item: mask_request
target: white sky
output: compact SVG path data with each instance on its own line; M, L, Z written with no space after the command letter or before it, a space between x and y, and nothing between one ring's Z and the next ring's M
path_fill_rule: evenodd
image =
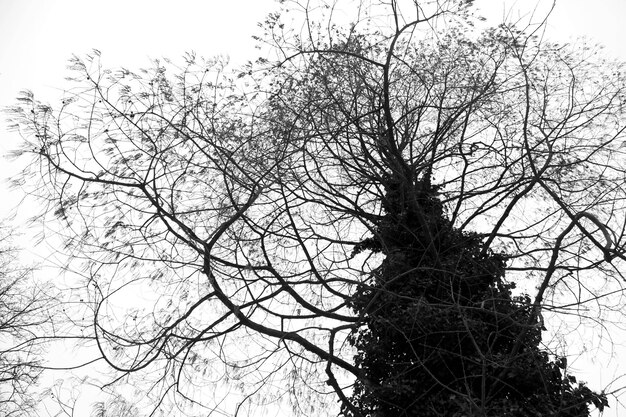
M277 6L272 0L31 0L0 0L0 107L11 105L21 89L31 89L41 98L51 98L60 95L58 90L67 74L66 65L72 54L86 54L94 48L102 50L104 66L136 68L147 65L149 58L168 57L176 60L186 51L194 50L198 55L209 57L218 54L229 54L235 63L256 57L251 35L257 31L256 22L263 19L267 11ZM583 35L590 36L606 46L608 54L626 59L626 0L594 0L591 8L589 0L559 0L550 22L549 35L561 40ZM537 5L539 17L552 5L552 0L475 0L483 14L495 23L501 20L508 10L521 9L525 12L512 12L511 18L527 14ZM0 120L0 153L4 153L13 147L15 138L6 138L4 120Z
M101 51L103 64L110 67L124 66L130 69L148 65L148 58L170 57L175 60L186 51L194 50L198 55L208 57L218 54L229 54L235 63L256 58L251 37L257 30L256 22L262 20L267 12L276 6L272 0L25 0L0 0L0 107L11 105L21 89L30 89L45 99L57 97L65 75L67 60L74 54L85 54L96 48ZM579 36L588 36L605 45L607 54L626 60L626 0L559 0L549 24L548 36L563 41ZM514 12L509 16L512 20L521 15L529 17L528 12L538 5L538 16L542 16L552 4L551 0L521 0L515 1L493 0L476 0L483 14L495 24L505 16L507 10L522 8L524 12ZM0 154L4 154L16 144L17 138L6 133L4 120L0 120ZM6 213L13 204L4 187L0 185L0 214ZM8 172L4 161L0 158L0 178ZM618 415L614 409L605 416Z

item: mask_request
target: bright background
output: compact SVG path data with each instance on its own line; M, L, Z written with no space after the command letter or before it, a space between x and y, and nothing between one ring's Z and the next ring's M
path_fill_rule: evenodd
M266 14L278 5L271 0L46 0L0 0L0 107L10 106L21 89L33 90L37 98L53 102L61 96L68 59L74 54L83 55L95 48L101 51L104 66L134 69L148 65L151 58L168 57L175 60L188 51L194 51L201 56L228 55L233 63L242 63L257 56L252 35L257 32L257 22L263 20ZM626 0L560 0L554 9L547 28L547 37L565 42L584 35L605 45L607 55L626 60ZM517 2L498 0L476 0L476 4L490 23L496 24L503 20L539 21L553 5L551 0L521 0ZM575 365L583 372L593 388L601 387L619 376L619 354L614 352L613 357L584 359ZM5 215L18 204L18 193L10 193L3 182L0 186L0 215ZM0 120L0 154L4 155L18 144L19 137L7 132L4 120ZM4 159L0 159L0 177L5 178L13 170ZM626 407L612 407L605 416L626 415Z

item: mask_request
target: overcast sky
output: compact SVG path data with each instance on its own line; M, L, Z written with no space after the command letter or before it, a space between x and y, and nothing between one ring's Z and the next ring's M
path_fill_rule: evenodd
M146 66L151 58L169 57L176 60L187 51L194 51L199 55L207 57L219 54L229 55L233 62L242 62L255 57L254 43L250 37L257 32L257 23L278 4L273 0L5 0L0 0L0 108L13 104L19 90L32 89L38 98L48 100L60 96L64 77L68 75L67 63L73 54L83 55L95 48L101 51L104 65L110 67L124 66L130 69ZM593 4L587 0L561 0L556 5L548 25L548 36L564 41L580 36L587 36L605 45L607 54L626 60L626 0L594 0ZM552 0L475 0L482 13L495 25L505 17L510 20L529 19L534 9L537 22L552 7ZM6 134L4 117L0 117L0 155L15 147L18 137ZM0 177L5 177L7 172L6 163L0 158ZM0 215L7 212L9 205L5 199L0 208Z
M9 104L20 89L30 88L42 94L58 85L65 72L66 61L74 54L85 54L95 47L103 52L105 63L113 66L122 65L130 68L145 65L149 57L180 57L185 51L194 50L200 55L230 54L234 59L243 60L254 55L253 43L249 37L256 31L256 22L262 19L267 11L276 6L273 0L106 0L0 0L0 105ZM626 26L623 21L626 14L626 0L562 0L557 4L549 25L549 34L562 40L581 35L591 36L607 46L607 52L626 58ZM538 5L537 16L542 16L553 2L546 0L520 0L516 2L500 0L477 0L477 4L491 21L499 20L511 10L522 9L524 14ZM521 15L514 11L511 18Z
M53 97L67 72L66 65L72 54L86 54L94 48L102 50L105 65L133 68L146 65L149 58L167 57L178 58L186 51L192 50L203 56L229 54L235 62L255 57L251 37L257 29L257 23L267 12L277 6L273 0L99 0L0 0L0 106L10 105L19 91L25 88L32 89L41 97ZM626 26L623 21L626 11L626 0L594 0L593 4L587 0L562 0L557 4L549 25L549 35L562 40L581 35L591 36L607 46L607 53L626 59ZM537 6L537 16L542 16L552 4L550 0L520 0L516 2L500 0L477 0L477 4L488 18L495 23L508 13L511 19L527 14ZM8 142L1 140L0 151L6 151Z
M105 66L123 66L132 69L148 64L148 58L169 57L178 58L186 51L192 50L203 56L229 54L236 63L255 56L251 35L257 31L256 22L262 20L266 13L277 5L271 0L5 0L0 0L0 107L11 105L20 89L33 89L38 97L49 98L57 96L64 76L68 59L74 54L86 54L93 48L100 49ZM580 36L587 36L605 45L607 54L626 60L626 0L559 0L548 25L548 36L563 41ZM530 11L537 5L536 21L551 7L552 1L521 0L517 2L498 0L476 0L484 15L494 24L508 14L510 21L522 16L529 18ZM4 154L16 144L16 137L6 134L4 121L0 121L0 153ZM10 199L2 198L1 215L12 204ZM4 161L0 159L0 176L5 176ZM0 186L0 194L6 192ZM614 410L606 414L613 416Z

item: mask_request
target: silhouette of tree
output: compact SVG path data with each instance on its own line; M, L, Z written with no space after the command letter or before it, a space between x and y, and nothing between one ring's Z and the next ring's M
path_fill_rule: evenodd
M258 38L264 57L232 73L221 59L201 60L189 53L182 67L165 60L138 72L102 69L99 52L72 62L77 86L57 106L42 105L27 91L10 112L25 141L19 155L33 158L22 179L46 205L47 225L63 236L69 268L84 274L82 303L92 311L82 332L95 338L100 354L121 379L134 376L147 387L146 401L158 408L184 397L192 410L224 408L227 413L249 412L290 398L296 414L329 414L327 394L337 395L344 413L352 416L427 415L587 416L590 403L600 409L607 405L605 394L596 394L568 374L567 361L542 344L543 316L574 314L583 321L621 290L625 237L623 132L626 95L623 65L602 60L593 48L551 44L540 38L542 25L523 28L507 25L482 31L472 26L471 1L351 3L344 7L321 2L283 2L286 12L269 15Z

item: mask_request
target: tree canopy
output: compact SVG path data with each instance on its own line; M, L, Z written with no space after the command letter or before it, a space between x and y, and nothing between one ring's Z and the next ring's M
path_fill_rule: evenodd
M542 39L543 24L520 27L508 24L484 30L472 13L472 1L433 2L284 2L284 12L269 15L257 40L264 57L232 71L221 58L203 60L189 53L181 66L166 60L140 71L104 69L99 52L72 61L75 86L60 103L42 104L26 91L10 114L25 143L16 155L30 161L17 183L43 202L44 224L61 238L68 269L80 275L73 290L81 301L72 305L83 319L73 321L77 333L95 346L112 371L112 382L132 380L154 411L182 408L190 414L218 410L234 415L288 400L297 415L340 413L350 416L589 416L589 405L602 410L607 404L606 394L592 391L570 374L565 354L542 342L542 332L555 320L572 314L586 324L622 289L626 236L624 135L626 92L624 65L604 60L593 47L555 44Z

